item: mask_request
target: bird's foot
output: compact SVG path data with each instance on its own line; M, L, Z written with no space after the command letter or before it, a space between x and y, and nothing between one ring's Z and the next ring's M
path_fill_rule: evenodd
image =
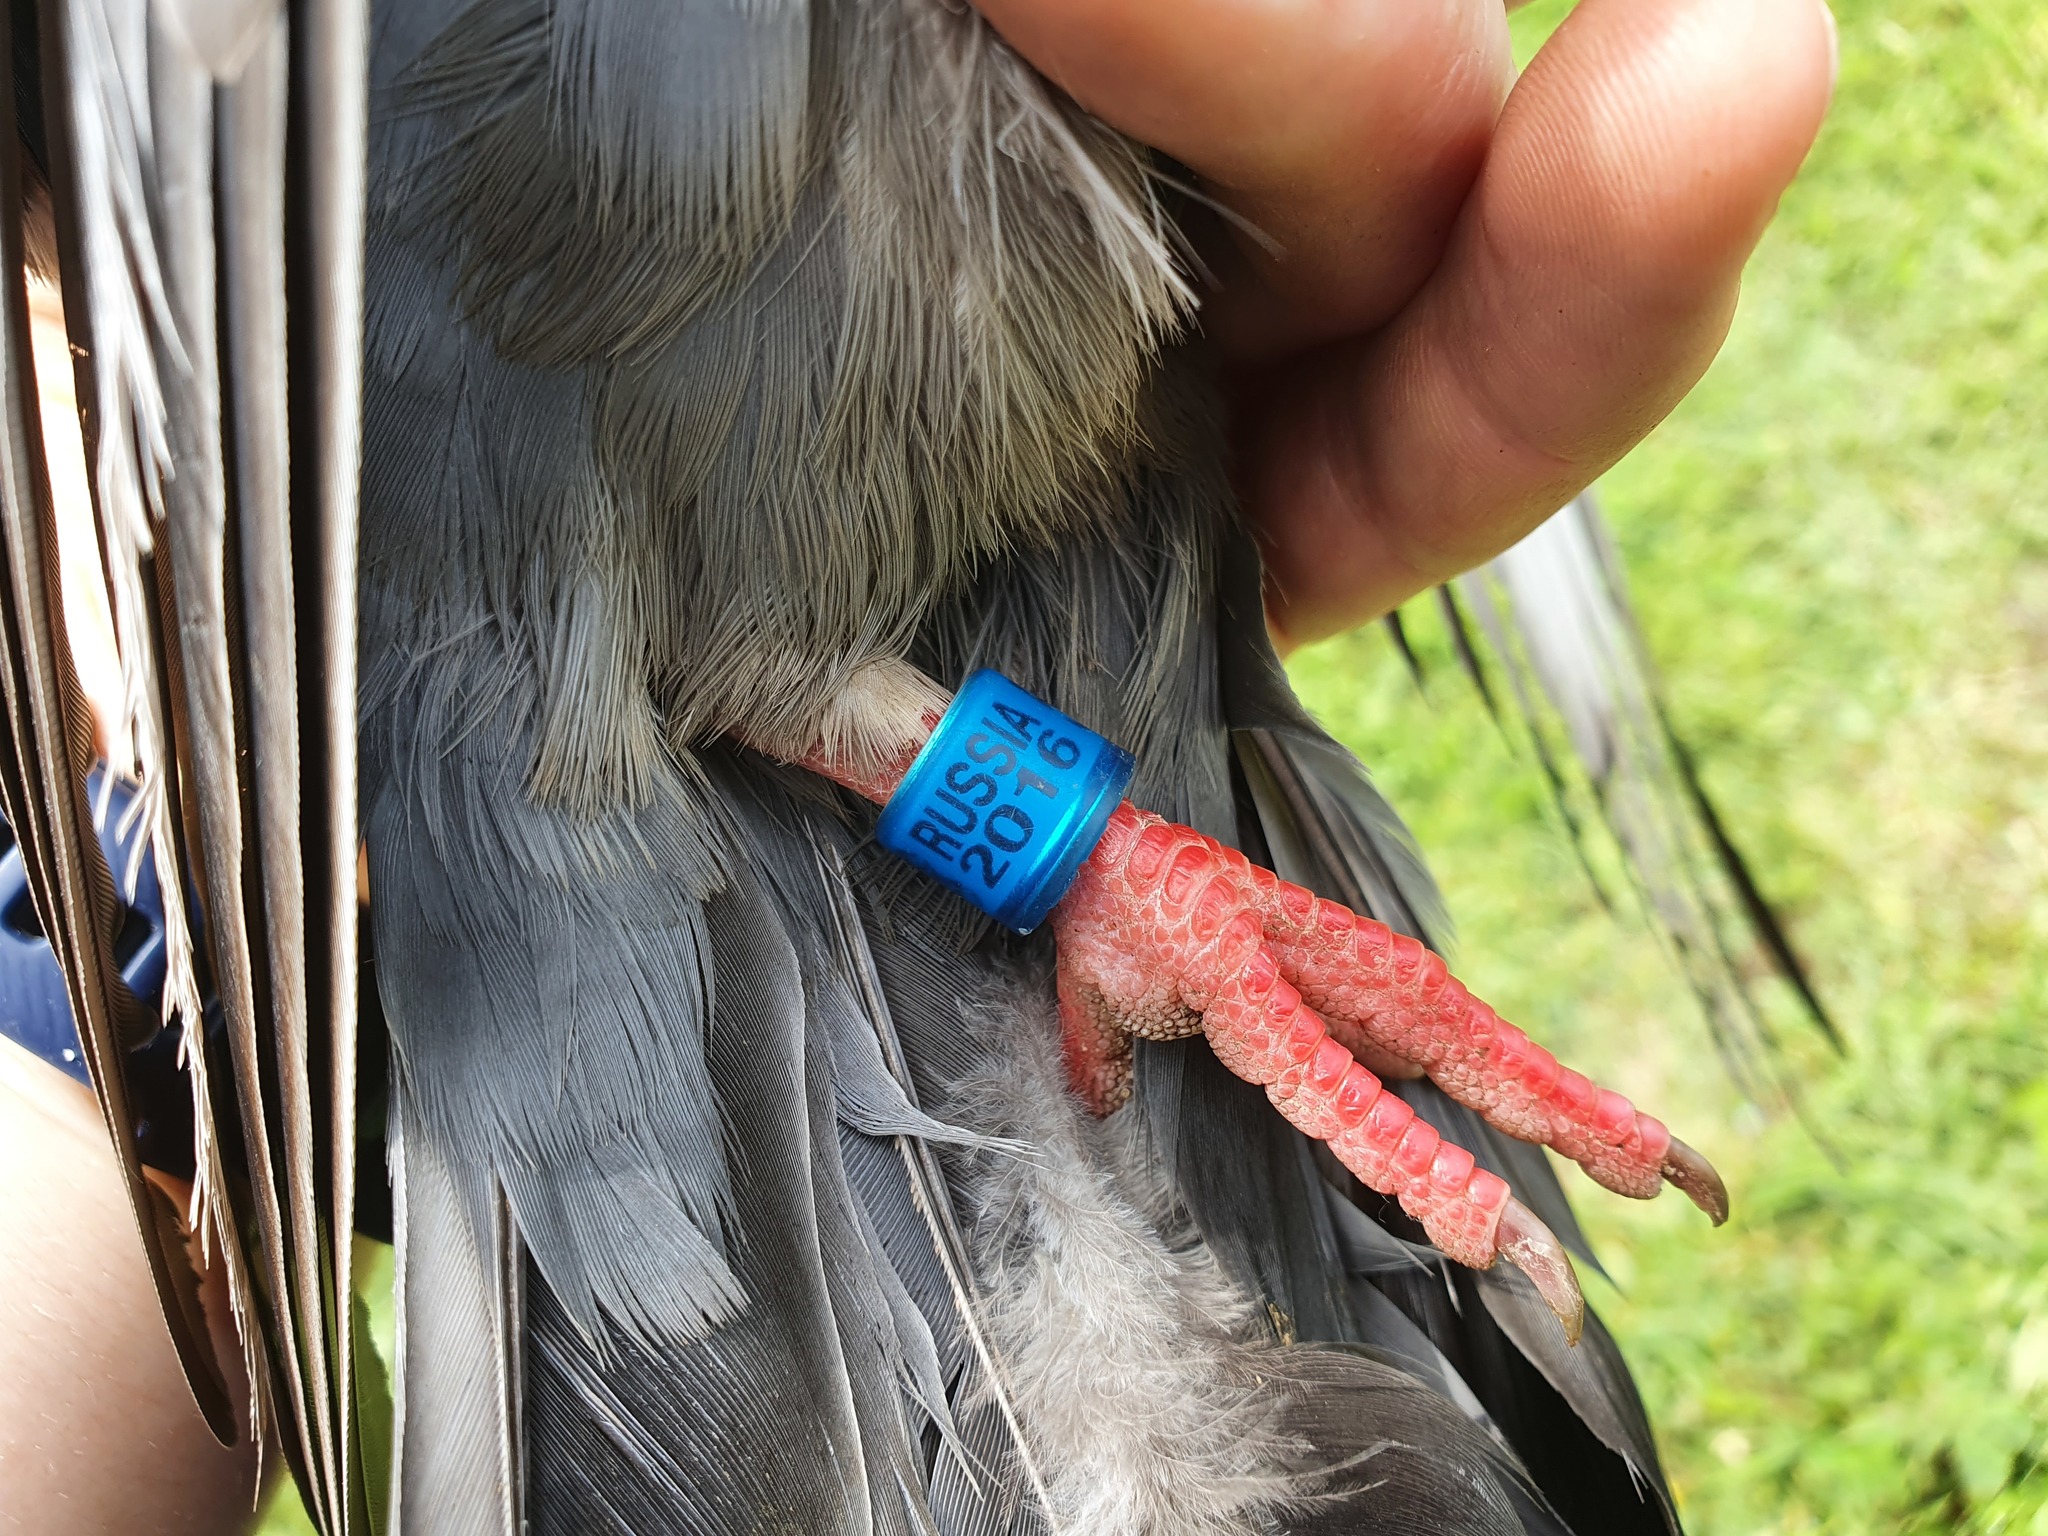
M1727 1215L1726 1188L1707 1161L1622 1097L1571 1071L1450 977L1442 961L1414 940L1260 869L1232 848L1124 803L1055 913L1063 1044L1071 1080L1095 1112L1108 1113L1129 1096L1132 1037L1173 1038L1201 1032L1233 1073L1262 1087L1288 1121L1321 1141L1368 1187L1395 1198L1449 1257L1481 1269L1504 1257L1525 1271L1575 1340L1584 1306L1570 1262L1554 1235L1491 1174L1382 1088L1382 1077L1425 1075L1508 1135L1550 1146L1616 1192L1644 1199L1673 1182L1719 1224Z
M1202 1032L1231 1071L1262 1087L1289 1122L1322 1141L1366 1186L1396 1199L1449 1257L1481 1269L1504 1257L1525 1271L1575 1339L1583 1306L1569 1259L1553 1234L1466 1150L1441 1140L1381 1079L1424 1075L1507 1134L1551 1147L1616 1192L1647 1199L1671 1181L1719 1223L1727 1215L1726 1189L1707 1161L1622 1097L1569 1070L1450 977L1442 961L1416 941L1254 866L1238 851L1126 803L1120 804L1051 918L1059 949L1059 1001L1069 1079L1096 1113L1113 1111L1130 1093L1131 1037L1173 1038ZM855 673L827 728L788 755L879 804L889 803L947 710L944 692L903 663L876 663Z

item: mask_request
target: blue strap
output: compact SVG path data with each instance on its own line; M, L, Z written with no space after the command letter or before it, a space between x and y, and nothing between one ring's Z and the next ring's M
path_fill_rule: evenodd
M60 966L33 906L21 853L4 818L0 818L0 993L0 1034L84 1084L90 1077ZM181 1029L160 1029L127 1056L124 1074L137 1120L134 1129L143 1162L189 1178L192 1158L190 1088L178 1060ZM165 926L161 893L153 858L141 859L133 901L123 901L122 923L115 937L115 958L123 983L150 1014L159 1013L166 968ZM138 826L120 834L136 791L116 777L98 840L119 888L144 831ZM107 778L104 766L95 768L86 782L91 803L97 806ZM199 939L197 905L188 902ZM209 1001L209 1020L218 1011Z
M881 814L876 836L883 845L1013 931L1028 933L1040 923L1065 893L1098 840L1136 770L1132 756L989 669L969 676Z
M33 906L21 852L8 830L5 857L0 859L0 1033L85 1084L90 1081L61 970ZM162 901L153 859L143 858L133 903L128 905L116 942L116 959L129 990L145 1003L159 999L165 971ZM134 790L116 780L99 837L101 849L118 884L125 874L142 829L132 829L126 840L119 835ZM87 780L88 797L96 807L105 788L106 770L97 766Z

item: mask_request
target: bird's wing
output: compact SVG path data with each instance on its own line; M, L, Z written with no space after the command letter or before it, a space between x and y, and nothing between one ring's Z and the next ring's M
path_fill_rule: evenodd
M1744 973L1752 946L1787 983L1813 1022L1838 1049L1841 1040L1785 931L1702 782L1693 754L1675 728L1650 653L1629 600L1624 569L1591 492L1572 502L1510 550L1438 593L1463 668L1490 709L1500 708L1482 652L1487 653L1576 843L1585 827L1578 806L1589 799L1614 840L1638 901L1699 1000L1724 1058L1740 1087L1767 1100L1781 1095L1774 1032Z
M119 1066L126 1050L155 1029L118 983L112 950L117 926L114 880L101 855L84 781L90 766L92 728L72 667L64 629L55 530L44 461L24 283L24 178L31 173L12 137L0 151L0 267L6 289L0 301L0 366L5 378L4 418L0 418L7 587L0 641L6 716L0 783L8 822L21 853L38 918L62 966L83 1049L110 1132L172 1336L201 1408L218 1435L232 1437L235 1413L209 1339L175 1209L143 1176L128 1130L133 1120Z
M91 721L65 676L63 618L50 588L50 507L34 425L35 386L20 332L22 164L45 182L74 358L88 474L120 659L123 714L109 734L133 743L138 815L149 836L166 907L164 1022L184 1029L197 1126L192 1224L227 1280L251 1385L247 1432L276 1436L324 1530L367 1529L349 1350L356 1109L355 545L360 353L365 11L349 0L207 4L160 0L60 0L10 11L40 101L16 100L21 146L9 192L8 308L9 816L35 853L33 891L64 963L109 1130L124 1160L174 1337L208 1422L229 1440L239 1419L189 1303L191 1272L172 1226L156 1216L134 1160L120 1065L136 1007L108 971L106 922L125 872L96 868L83 789ZM207 1028L204 989L218 996L218 1027Z

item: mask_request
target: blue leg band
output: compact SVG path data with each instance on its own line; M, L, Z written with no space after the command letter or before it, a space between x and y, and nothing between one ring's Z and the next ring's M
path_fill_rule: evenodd
M988 669L969 676L885 808L876 829L881 844L1019 934L1034 930L1066 892L1122 798L1136 766L1131 755Z

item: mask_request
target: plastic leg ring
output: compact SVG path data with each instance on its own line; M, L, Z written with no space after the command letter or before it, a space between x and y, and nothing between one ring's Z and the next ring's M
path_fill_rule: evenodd
M1135 771L1134 757L989 669L969 676L889 801L876 828L881 844L1015 932L1028 933L1039 925L1067 890L1099 839Z

